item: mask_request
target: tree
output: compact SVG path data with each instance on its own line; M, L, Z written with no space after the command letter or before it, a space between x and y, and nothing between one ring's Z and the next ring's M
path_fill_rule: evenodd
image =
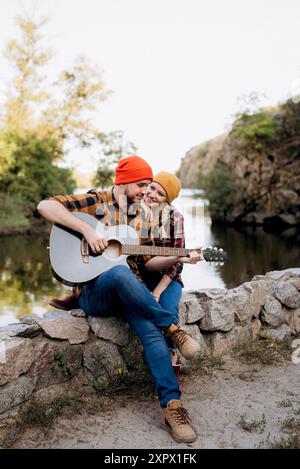
M65 141L66 140L75 137L80 144L85 146L98 136L99 130L95 128L91 122L90 112L97 110L97 105L107 99L111 92L110 90L106 90L104 81L101 73L96 67L92 66L85 57L81 56L76 59L74 66L71 69L62 71L58 79L54 84L55 89L62 98L61 103L54 99L52 104L44 113L45 125L52 129L58 139Z
M33 210L37 202L44 197L54 193L72 192L75 186L70 170L59 168L55 163L65 157L70 142L76 142L84 146L98 138L99 130L94 128L91 122L91 113L96 110L99 104L109 96L110 91L106 89L102 73L90 64L86 58L79 57L72 68L62 71L55 83L49 84L46 79L46 69L51 57L51 52L42 45L42 30L48 20L44 18L37 20L24 16L17 16L16 22L20 32L20 38L9 41L6 46L5 55L14 71L14 75L7 90L2 108L0 135L0 193L8 193L13 197L20 197L27 209Z
M52 54L49 49L42 49L40 45L42 38L41 30L48 20L42 17L39 21L35 21L26 17L17 16L16 21L21 33L21 38L10 40L7 44L4 54L15 71L15 75L6 94L6 99L4 105L4 126L15 128L28 128L34 126L33 117L34 113L33 111L37 104L41 104L49 97L43 86L45 79L41 72L42 68L47 64Z
M137 152L137 147L132 142L124 140L124 133L120 130L114 131L107 134L101 133L98 134L98 138L101 148L97 169L94 177L92 181L95 186L100 187L107 187L113 183L114 167L122 157L135 153Z
M3 173L0 179L0 192L20 198L23 203L25 213L29 216L36 206L37 201L56 193L73 192L75 184L69 169L60 168L53 164L55 159L62 151L58 141L54 138L50 137L42 137L34 131L15 131L11 130L2 135L2 143L5 138L9 152L10 165Z

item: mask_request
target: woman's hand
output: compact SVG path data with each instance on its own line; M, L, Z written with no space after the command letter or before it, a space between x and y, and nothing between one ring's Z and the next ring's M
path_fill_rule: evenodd
M157 302L159 303L161 293L157 291L154 290L152 293L152 295Z
M200 261L204 260L203 253L202 254L203 249L202 246L201 248L197 248L194 250L190 252L188 256L184 256L179 258L179 262L193 264L195 264Z

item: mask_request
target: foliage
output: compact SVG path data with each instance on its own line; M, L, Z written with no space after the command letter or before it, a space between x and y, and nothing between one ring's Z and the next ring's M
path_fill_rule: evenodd
M97 393L104 393L107 388L108 384L108 378L104 375L96 377L92 380L92 384Z
M79 142L80 145L85 146L90 143L98 132L91 123L91 112L96 110L99 103L108 97L109 92L105 87L102 73L90 64L85 57L79 57L71 69L64 70L54 83L47 83L45 68L51 57L51 52L42 45L42 30L47 20L43 18L37 20L24 16L17 16L16 21L21 36L7 43L5 55L14 71L14 75L6 92L2 110L0 129L0 192L9 194L13 199L18 195L20 207L26 206L25 215L30 216L40 200L54 193L72 193L75 186L70 170L58 167L56 163L63 159L71 142ZM13 221L13 224L25 222L20 215L20 221Z
M19 194L11 194L5 193L0 191L0 204L1 208L0 221L0 226L3 227L19 228L24 227L29 227L29 223L28 219L24 216L24 205L22 200Z
M244 113L240 115L235 123L231 133L232 137L237 139L242 146L250 146L257 151L263 150L265 144L271 144L276 142L279 126L279 122L268 112L261 111L252 115L250 114Z
M4 54L15 71L15 75L6 94L5 109L5 122L8 127L26 127L32 122L34 105L42 102L46 100L48 96L46 92L43 88L44 78L41 74L41 70L48 62L51 56L50 49L41 49L40 44L42 37L41 30L46 23L48 19L42 18L38 21L22 16L16 16L16 22L21 34L20 40L15 39L8 41Z
M114 167L122 157L135 153L137 150L136 146L131 142L125 141L123 132L119 130L108 133L109 134L99 133L97 136L101 146L101 149L96 172L92 182L96 187L106 187L113 184Z
M69 361L67 356L62 352L59 352L55 353L52 366L52 370L56 372L59 371L60 371L64 374L68 375L71 374L68 364Z
M34 131L12 130L0 133L0 142L1 147L6 147L6 160L2 165L3 171L0 177L0 191L19 196L27 208L26 212L28 216L31 210L33 211L38 201L52 194L58 193L71 192L75 189L75 184L72 178L70 170L57 167L54 163L57 154L62 152L58 141L51 137L40 136Z
M54 89L62 98L60 102L53 101L48 109L43 114L46 126L52 129L54 133L59 140L65 140L71 137L76 137L77 141L83 146L89 145L91 140L96 136L98 132L91 123L90 115L91 111L95 111L99 103L107 99L111 92L105 89L105 85L101 74L96 67L92 66L85 57L81 56L76 59L74 66L68 70L62 71L58 79L54 84Z
M218 163L207 175L200 180L199 184L202 189L204 189L204 196L208 199L210 204L209 207L212 218L216 221L222 221L226 220L227 213L233 208L238 198L238 189L233 179L232 178L228 168L224 164Z
M246 361L248 363L260 363L266 365L277 364L285 360L290 360L291 340L289 337L281 341L277 341L270 336L264 337L262 336L257 339L253 340L243 340L235 347L235 351L237 355L242 361Z

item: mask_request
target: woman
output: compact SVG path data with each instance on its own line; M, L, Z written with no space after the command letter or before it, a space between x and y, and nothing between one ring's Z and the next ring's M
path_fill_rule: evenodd
M184 229L184 220L182 215L176 208L171 205L174 199L178 197L181 189L181 185L179 179L173 174L166 172L160 172L153 177L153 181L149 184L144 198L145 210L148 214L149 219L152 229L149 237L154 245L158 246L176 248L185 248ZM143 280L152 293L153 297L160 303L163 308L167 308L178 315L179 303L181 297L183 285L181 277L181 273L183 268L183 263L193 263L194 252L190 257L181 257L178 263L178 256L165 257L156 256L145 260L145 255L139 267L140 274ZM177 362L177 351L169 338L166 338L169 347L171 358L175 372L178 378L180 366ZM163 268L167 259L169 267ZM161 262L162 269L158 271L159 262ZM173 257L174 263L169 265Z

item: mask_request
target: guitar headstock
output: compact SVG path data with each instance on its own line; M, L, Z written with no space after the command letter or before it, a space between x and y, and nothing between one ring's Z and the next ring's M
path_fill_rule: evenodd
M212 247L207 247L203 252L203 254L205 261L210 262L220 262L222 266L222 264L227 258L227 254L222 248Z

